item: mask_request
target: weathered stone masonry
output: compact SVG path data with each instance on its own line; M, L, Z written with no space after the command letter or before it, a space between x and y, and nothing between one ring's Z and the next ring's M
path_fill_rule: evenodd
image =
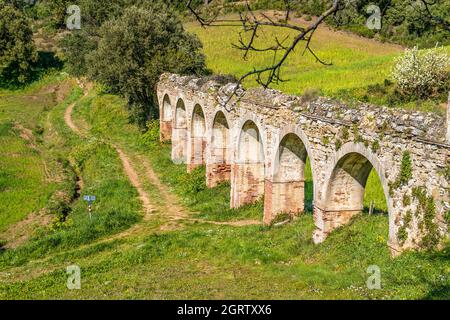
M244 92L240 100L227 110L220 103L236 85L232 83L220 83L218 78L197 78L166 74L161 77L157 90L160 103L161 125L161 141L172 141L172 161L186 163L188 170L205 164L207 185L213 187L223 181L231 180L231 207L236 208L255 201L264 196L264 222L269 223L280 213L301 214L304 210L304 169L308 156L312 167L314 190L313 208L316 228L312 238L316 244L322 242L331 231L349 222L352 217L362 211L365 186L369 174L374 167L380 178L389 210L389 245L394 253L407 248L418 248L425 232L418 200L413 196L415 187L421 187L434 201L436 209L432 223L438 226L439 236L448 236L445 218L449 207L447 175L450 161L447 129L448 121L443 117L434 114L391 109L362 104L354 107L349 107L331 99L317 98L309 101L301 97L285 95L277 91L257 89ZM410 154L412 178L397 184L405 153ZM399 230L407 234L400 237ZM412 212L412 218L405 219Z

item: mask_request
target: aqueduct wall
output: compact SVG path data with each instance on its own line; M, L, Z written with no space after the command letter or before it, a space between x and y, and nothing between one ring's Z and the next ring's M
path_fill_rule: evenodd
M420 247L422 242L439 237L448 236L447 226L449 205L448 190L449 155L448 122L445 118L434 114L384 108L362 104L349 107L331 99L290 96L273 90L256 89L243 92L240 101L224 108L222 102L235 85L217 77L199 78L166 74L161 77L157 90L161 119L161 141L172 141L172 158L174 162L187 163L187 171L205 164L207 184L211 188L223 181L231 181L231 207L236 208L264 197L264 223L270 223L280 212L298 216L304 212L305 169L306 159L310 158L314 189L313 211L316 228L312 238L315 243L320 243L335 229L349 222L353 216L362 212L365 186L372 167L377 172L383 187L389 213L389 246L394 253L410 248Z

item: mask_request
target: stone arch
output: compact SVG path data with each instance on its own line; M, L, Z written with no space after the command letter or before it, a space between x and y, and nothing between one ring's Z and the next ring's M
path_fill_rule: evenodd
M167 94L165 94L163 100L162 108L162 112L161 116L163 121L172 121L172 118L173 110L169 95Z
M299 126L292 125L288 125L279 130L278 139L275 145L279 147L280 144L284 137L290 134L296 135L301 141L306 149L307 154L309 158L311 167L313 182L313 190L314 201L316 197L315 191L316 187L315 181L316 182L317 173L316 162L313 152L313 148L312 148L308 137ZM273 177L277 169L276 168L277 157L279 157L278 149L274 153L272 157L272 164L273 164L271 173L271 177Z
M389 188L384 169L381 162L375 154L361 143L355 143L351 142L344 145L335 155L327 172L324 185L324 196L320 204L315 205L314 212L317 229L314 235L315 242L322 242L331 231L339 227L348 223L352 217L362 212L365 189L368 177L372 169L376 171L382 184L385 198L388 206L389 224L389 235L390 243L394 238L394 225L392 200L389 194Z
M231 133L231 149L232 147L231 161L234 163L239 162L239 151L240 147L239 146L241 139L242 131L246 123L250 122L254 124L258 130L262 146L263 151L263 155L262 155L265 160L269 159L266 142L267 142L266 132L264 129L263 123L259 117L253 113L248 113L244 111L244 113L240 115L239 119L233 126Z
M206 156L206 144L207 138L206 123L205 114L202 107L197 102L192 110L190 125L190 149L188 163L188 171L192 170L196 167L201 166L205 164Z
M176 163L185 163L187 159L187 148L188 136L187 117L186 106L182 98L178 98L175 110L174 123L174 127L172 131L172 160Z
M230 146L231 142L231 138L230 125L227 117L223 111L220 110L216 112L211 125L209 144L209 154L207 162L207 185L212 188L221 182L230 180L231 166L231 150Z
M265 185L265 208L264 220L267 225L275 218L278 213L288 213L295 216L304 212L305 208L305 176L306 162L310 152L308 140L301 130L292 130L292 128L286 128L279 136L273 161L271 176Z
M251 120L245 121L240 130L237 145L236 157L233 165L232 172L231 206L235 208L254 202L263 196L264 192L265 168L265 158L264 145L261 132L262 132L255 122Z
M163 141L170 141L172 137L172 132L173 112L173 108L168 94L165 94L161 105L160 114L160 140Z

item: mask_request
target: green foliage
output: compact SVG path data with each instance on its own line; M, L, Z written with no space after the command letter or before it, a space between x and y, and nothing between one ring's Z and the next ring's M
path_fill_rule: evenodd
M412 49L406 49L405 54L395 60L395 64L392 71L392 76L396 81L399 88L407 95L413 95L421 99L424 99L438 95L441 91L448 92L449 76L448 68L450 67L450 57L443 48L435 48L423 51L419 51L417 46Z
M435 249L441 238L439 233L438 226L435 221L436 215L436 209L433 197L427 195L425 188L421 187L414 187L412 193L413 195L418 202L418 208L417 206L416 216L420 218L419 227L424 234L422 238L421 246L425 248L430 250Z
M66 66L67 70L70 74L74 76L79 77L86 75L88 71L88 67L86 63L86 55L96 48L96 42L93 38L89 36L85 29L80 30L72 32L63 38L60 43L66 62Z
M181 184L183 192L188 195L193 196L206 189L205 177L206 173L204 167L197 167L190 172L186 174L181 177Z
M113 20L119 18L123 11L124 7L128 0L118 0L114 1L104 0L78 0L79 5L82 10L82 29L73 31L64 37L60 42L61 47L65 57L68 73L78 77L88 75L88 67L86 59L88 54L97 48L98 42L98 30L102 24L109 20Z
M357 143L363 142L363 138L360 133L359 130L359 128L357 124L354 124L352 127L352 131L354 139L354 142Z
M378 140L374 140L371 145L371 148L374 153L376 153L380 148L380 144Z
M335 144L336 151L340 150L340 149L342 146L342 141L340 139L336 139Z
M135 120L140 123L148 116L156 117L157 109L154 103L154 87L163 71L170 71L183 74L197 73L203 71L204 57L197 52L202 46L196 38L185 33L180 21L171 10L165 11L158 9L156 4L144 9L133 7L126 9L122 17L104 24L99 31L100 38L98 49L90 54L88 60L89 75L94 79L108 86L112 91L120 94L127 98L130 108L135 111Z
M400 245L403 245L407 239L408 237L408 229L412 228L411 227L412 219L412 215L413 215L411 210L408 210L403 216L403 224L398 230L397 234L397 238L399 242Z
M391 196L392 196L394 191L402 186L406 185L412 177L412 164L410 154L408 151L404 151L402 157L401 165L400 167L400 171L395 181L389 183L389 191Z
M408 236L407 227L404 225L398 229L397 236L398 241L400 245L403 245L406 240L407 240Z
M159 120L155 119L147 121L147 131L140 136L141 144L145 146L146 147L152 147L156 146L160 144L160 131L159 124L160 124Z
M402 157L400 172L398 177L398 181L400 185L406 185L412 177L412 163L410 154L408 151L404 151Z
M402 202L404 207L409 206L411 203L411 198L408 194L404 194Z
M47 209L49 213L55 216L53 220L51 225L51 229L54 230L60 229L68 226L67 221L68 223L68 217L71 211L71 208L66 199L59 197L55 197L49 201L48 206L47 204Z
M13 6L0 1L0 86L15 86L23 84L31 79L33 63L37 61L37 55L32 38L33 34L28 20L24 14Z
M39 0L37 9L38 17L46 22L47 27L54 30L58 29L63 28L65 21L66 15L66 11L69 5L74 4L74 1L68 0Z
M341 134L341 138L342 136L343 141L348 141L348 140L350 136L349 130L347 126L344 126L342 129Z
M374 37L383 40L387 40L407 45L418 45L428 47L434 47L438 41L446 45L450 44L449 35L443 24L437 23L433 16L439 18L445 21L450 14L450 4L444 0L430 1L428 7L433 17L432 17L427 12L421 3L408 0L358 0L350 2L345 0L346 6L334 16L327 19L327 23L337 28L348 30L370 38ZM294 8L300 12L306 14L318 16L329 6L329 1L323 0L308 0L296 2ZM371 30L365 26L367 20L370 15L366 10L369 4L374 4L381 8L382 12L382 26L381 30Z

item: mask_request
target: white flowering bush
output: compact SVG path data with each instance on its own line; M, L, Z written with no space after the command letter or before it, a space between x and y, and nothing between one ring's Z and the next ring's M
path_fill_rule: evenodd
M420 50L416 47L410 49L406 49L404 55L396 59L392 72L392 78L396 81L399 88L406 94L414 95L418 98L426 98L434 94L448 84L449 75L450 59L449 55L445 52L443 48L436 48L425 50Z

